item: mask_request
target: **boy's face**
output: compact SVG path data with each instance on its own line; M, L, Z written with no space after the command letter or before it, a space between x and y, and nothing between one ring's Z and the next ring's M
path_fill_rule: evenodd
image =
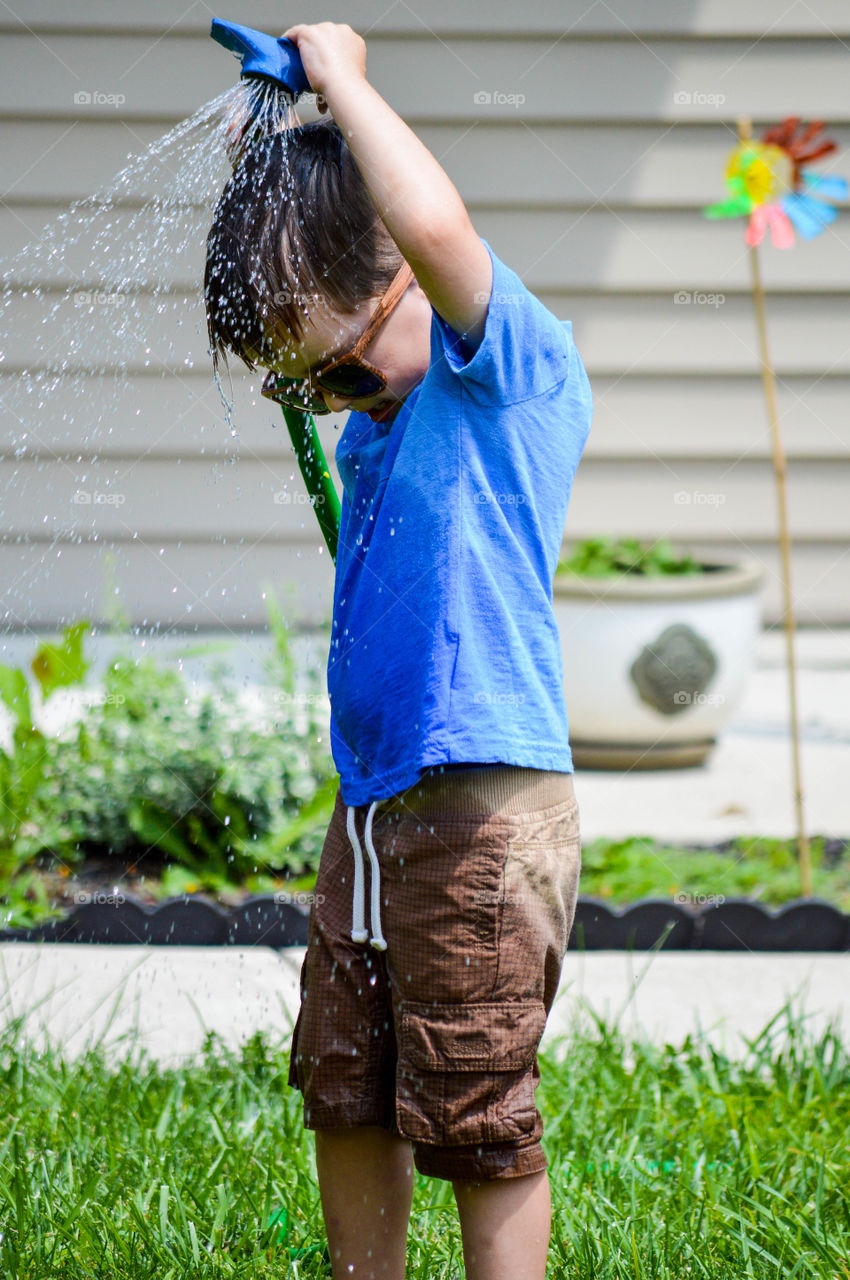
M424 377L430 362L431 306L421 287L413 280L398 304L362 353L363 358L380 371L386 380L386 388L367 398L350 399L316 388L331 411L338 412L350 408L367 414L376 421L389 420L395 416L405 399ZM302 341L276 342L275 360L264 362L267 367L289 378L304 378L352 349L365 328L379 300L371 299L364 303L355 314L345 315L333 311L316 299L305 320Z

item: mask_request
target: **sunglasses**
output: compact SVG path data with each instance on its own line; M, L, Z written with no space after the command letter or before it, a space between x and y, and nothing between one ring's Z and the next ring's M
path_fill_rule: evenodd
M404 262L393 279L360 337L351 350L310 373L308 377L293 380L272 370L265 378L261 390L262 396L277 403L315 414L331 413L319 391L323 390L341 399L358 399L372 397L387 387L386 379L379 370L363 359L362 355L377 332L398 304L415 275L408 263Z

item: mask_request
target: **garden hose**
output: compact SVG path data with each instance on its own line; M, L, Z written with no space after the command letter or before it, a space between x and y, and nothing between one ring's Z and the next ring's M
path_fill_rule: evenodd
M276 86L290 105L310 87L296 43L285 37L273 37L249 27L213 18L210 33L212 38L239 58L241 65L241 79L259 84ZM334 487L312 414L291 407L281 406L292 443L318 522L334 564L336 560L340 521L340 502ZM250 106L251 111L260 113L255 119L261 133L272 127L264 111L262 94L254 94Z
M313 416L308 413L285 406L281 406L298 463L320 527L332 559L336 563L340 523L340 501L332 480Z

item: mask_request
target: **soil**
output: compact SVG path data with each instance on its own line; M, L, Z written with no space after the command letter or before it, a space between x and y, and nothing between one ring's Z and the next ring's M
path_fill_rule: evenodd
M131 860L112 855L87 855L69 874L66 866L52 862L35 868L50 903L57 911L68 912L81 902L120 893L148 906L155 906L170 896L163 892L161 878L169 863L153 850L137 863ZM256 890L235 886L212 894L200 889L190 896L211 903L234 908L256 894ZM285 888L285 882L282 878L273 888Z
M81 902L120 893L148 906L155 906L170 896L162 890L162 877L170 863L154 848L135 859L118 855L85 854L73 870L54 860L43 859L32 868L39 877L51 907L58 914L68 913ZM258 889L233 886L225 890L211 892L199 889L190 895L206 902L234 908L257 894ZM823 864L825 868L834 867L850 854L850 840L834 838L825 843ZM693 850L714 850L723 853L733 846L734 841L726 840L711 844L692 845ZM287 889L287 881L282 878L273 882L265 892ZM699 904L694 904L693 911L701 910Z

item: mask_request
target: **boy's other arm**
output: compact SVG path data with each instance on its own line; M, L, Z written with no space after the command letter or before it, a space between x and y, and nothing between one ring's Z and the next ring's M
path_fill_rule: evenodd
M366 46L361 37L345 24L296 25L283 34L296 42L312 88L323 96L354 157L376 209L435 310L454 331L464 336L468 347L474 350L482 340L492 285L492 263L488 252L475 230L457 189L429 150L366 80Z

